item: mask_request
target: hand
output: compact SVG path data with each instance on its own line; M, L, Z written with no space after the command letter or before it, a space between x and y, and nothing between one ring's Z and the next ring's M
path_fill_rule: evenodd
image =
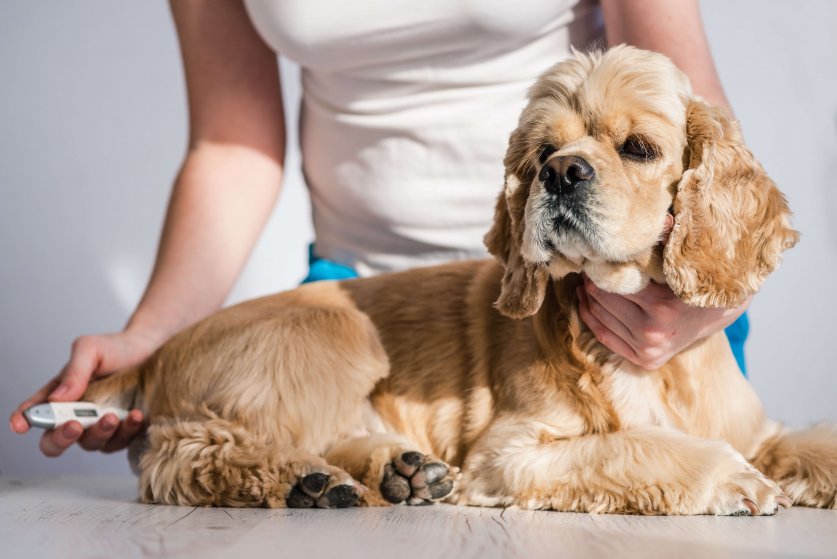
M141 362L155 350L158 344L152 337L133 332L127 331L121 333L80 337L73 342L70 359L59 374L28 399L20 404L10 418L10 427L15 433L23 434L29 430L29 426L22 412L33 405L47 401L56 402L77 401L84 393L91 379L106 376L112 372ZM122 423L114 414L107 414L85 431L79 422L71 421L57 429L45 431L40 442L40 450L47 456L53 457L61 455L66 449L76 442L84 449L111 452L125 447L143 428L143 413L139 410L132 410Z
M739 308L733 309L703 308L689 306L678 299L668 286L651 282L642 290L634 294L623 296L605 292L595 286L589 278L584 277L584 284L578 290L580 316L601 343L612 351L644 369L657 370L675 355L696 341L712 334L732 324L747 308L749 300Z

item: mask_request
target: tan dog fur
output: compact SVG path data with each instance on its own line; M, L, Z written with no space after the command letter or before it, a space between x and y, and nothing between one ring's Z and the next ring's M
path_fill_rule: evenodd
M441 499L460 504L648 514L773 514L779 505L798 504L834 508L837 489L837 433L830 426L794 434L766 418L752 386L742 377L723 332L694 344L656 371L641 370L602 347L578 317L576 291L582 270L602 289L625 293L638 290L650 279L667 282L686 303L708 306L734 306L756 291L796 239L784 199L743 144L737 124L724 112L693 97L686 78L663 56L620 46L605 53L579 54L549 70L535 85L506 155L506 182L486 244L498 261L470 261L351 281L318 283L225 309L175 336L142 365L91 385L85 399L141 407L151 422L141 460L140 490L143 501L176 504L242 506L336 506L393 502L391 487L408 487L403 499L410 504ZM556 154L583 156L596 170L596 182L588 188L582 231L551 228L552 207L539 178L539 151L553 145ZM653 146L653 159L627 159L619 149L632 135ZM676 224L664 251L659 243L667 213L673 207ZM417 456L437 470L416 470L408 461ZM299 489L316 472L325 487ZM339 489L353 498L334 501Z

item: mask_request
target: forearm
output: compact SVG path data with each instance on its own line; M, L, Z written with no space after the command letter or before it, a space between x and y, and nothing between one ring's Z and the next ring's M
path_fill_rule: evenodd
M608 46L624 43L665 54L688 76L695 92L712 104L729 105L715 68L702 23L698 0L601 0L606 28Z
M141 332L161 343L176 332L216 310L221 306L239 275L274 205L280 189L281 166L275 159L247 147L203 143L191 149L177 178L170 201L153 272L145 294L125 329Z

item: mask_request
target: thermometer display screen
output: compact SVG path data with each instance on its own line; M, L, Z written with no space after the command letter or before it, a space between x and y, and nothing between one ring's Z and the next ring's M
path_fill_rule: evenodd
M93 409L76 409L73 410L76 417L97 417L97 411Z

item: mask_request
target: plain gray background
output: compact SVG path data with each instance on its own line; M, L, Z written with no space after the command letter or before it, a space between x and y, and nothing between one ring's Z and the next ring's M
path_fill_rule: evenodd
M0 0L0 347L0 411L4 418L23 399L59 370L67 358L71 341L80 334L120 330L139 298L150 271L170 186L184 152L187 126L184 88L175 34L165 1L90 0L25 2ZM747 347L752 382L772 416L799 427L820 419L837 420L834 313L837 308L837 194L833 181L837 165L837 4L830 0L703 0L704 20L723 84L753 150L788 197L803 242L787 254L784 266L770 279L751 307L752 335ZM304 276L306 245L312 238L307 197L298 171L299 159L292 129L286 185L276 211L231 297L231 302L293 286ZM0 473L127 473L124 457L72 450L54 461L39 455L36 435L15 436L5 427L0 430ZM295 116L298 96L297 72L291 65L282 65L287 108Z

